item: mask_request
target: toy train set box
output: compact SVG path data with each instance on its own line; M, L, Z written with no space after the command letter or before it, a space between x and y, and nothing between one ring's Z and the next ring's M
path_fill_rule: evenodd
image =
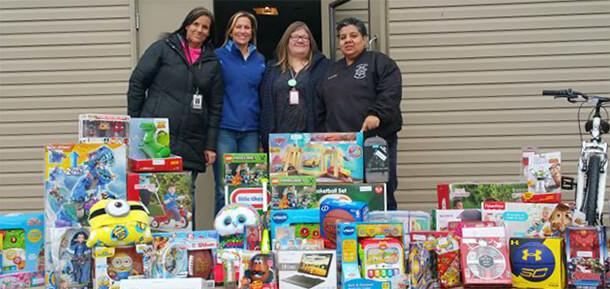
M560 289L564 288L565 284L565 267L563 261L563 240L560 238L549 238L545 239L539 238L511 238L509 244L510 258L513 277L512 276L513 287L518 288L537 288Z
M298 134L271 134L269 140L270 176L289 175L307 175L316 177L318 183L331 182L340 182L345 183L362 182L364 177L363 144L363 133L300 133Z
M192 181L191 172L166 172L162 173L156 172L154 173L128 173L127 190L128 200L141 202L148 208L149 212L151 228L156 231L192 231L193 204Z
M526 183L458 183L446 184L437 184L438 209L479 209L482 202L491 200L496 201L504 201L508 202L515 201L520 201L522 196L527 193L528 188Z
M299 289L304 288L331 289L337 289L336 250L298 251L282 250L277 252L279 288L284 289Z
M137 172L182 171L183 167L183 161L181 157L171 154L170 143L170 126L168 118L133 118L130 120L129 141L129 166L132 171Z
M121 144L66 144L64 145L45 145L45 174L44 178L45 194L45 223L47 227L77 227L86 226L90 208L99 200L105 198L126 199L126 146Z
M0 216L0 288L27 288L44 284L44 252L43 248L45 237L44 239L43 213L29 213L27 214L9 214Z

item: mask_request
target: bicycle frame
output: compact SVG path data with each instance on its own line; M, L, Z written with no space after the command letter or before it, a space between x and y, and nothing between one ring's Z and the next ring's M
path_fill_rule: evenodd
M599 174L599 180L597 192L598 192L597 199L597 211L598 219L601 220L604 204L607 169L608 162L607 161L607 144L598 138L599 139L593 139L588 142L583 140L581 151L581 155L579 160L576 195L576 209L581 212L585 212L584 208L585 192L585 185L587 180L587 176L591 173L599 173L597 172L587 172L589 161L593 155L599 155L601 160L601 168Z

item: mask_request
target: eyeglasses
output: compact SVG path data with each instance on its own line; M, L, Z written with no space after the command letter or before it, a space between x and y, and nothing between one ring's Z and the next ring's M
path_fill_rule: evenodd
M295 41L299 40L304 42L308 42L310 40L309 36L306 36L301 35L297 36L290 36L290 39Z

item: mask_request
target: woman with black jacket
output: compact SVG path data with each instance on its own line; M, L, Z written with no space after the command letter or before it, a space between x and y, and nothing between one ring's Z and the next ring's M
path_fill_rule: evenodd
M211 43L214 20L212 13L207 8L199 7L189 12L179 29L151 45L140 59L129 80L128 99L128 114L133 117L169 117L171 152L182 157L185 169L193 171L193 183L198 172L204 172L207 165L213 164L216 158L217 135L222 107L223 85L219 62Z
M260 130L261 142L265 150L268 151L268 138L270 133L314 132L315 122L315 99L316 87L325 74L330 64L329 60L318 51L317 45L310 30L306 24L300 21L296 21L287 27L276 48L276 59L268 63L261 86L261 109Z

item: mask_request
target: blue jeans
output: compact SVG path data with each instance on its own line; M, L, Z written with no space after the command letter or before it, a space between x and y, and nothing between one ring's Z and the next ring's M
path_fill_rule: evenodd
M218 136L218 141L216 153L217 153L217 158L214 167L214 173L216 185L215 188L215 216L223 206L224 208L225 202L224 198L223 169L223 155L227 153L254 153L258 152L259 142L259 137L257 131L242 132L225 129L219 129Z

